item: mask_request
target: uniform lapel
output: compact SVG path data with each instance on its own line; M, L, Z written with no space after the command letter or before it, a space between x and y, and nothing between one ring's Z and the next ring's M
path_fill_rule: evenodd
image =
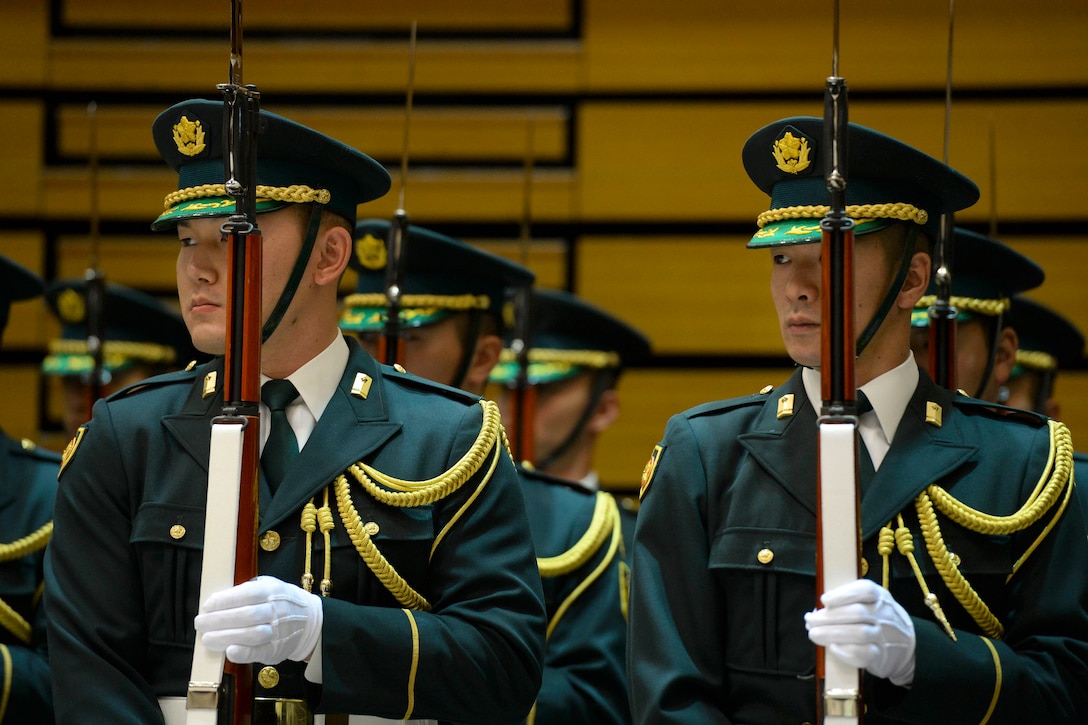
M211 422L213 417L221 413L223 404L222 381L224 360L219 356L202 369L203 374L197 376L193 383L188 397L180 413L164 416L161 421L162 425L176 441L206 473L210 454ZM204 387L207 375L215 374L215 393L204 398Z
M749 433L738 436L738 441L768 474L804 506L814 514L816 510L815 483L817 454L815 412L805 393L800 368L781 386L772 392ZM779 417L780 400L789 395L793 396L791 413Z
M943 479L978 454L978 447L965 439L956 423L951 393L935 384L923 372L920 381L899 425L888 453L872 480L861 506L863 537L867 538L905 509L911 506L913 499L929 485ZM930 401L942 407L941 426L926 422L927 405Z
M401 427L401 423L390 420L387 405L387 391L379 365L356 345L352 344L348 363L336 391L298 457L287 471L284 480L273 499L269 500L262 496L262 530L276 525L288 517L294 517L305 503L350 466L384 445ZM359 373L369 377L372 383L365 399L350 392Z

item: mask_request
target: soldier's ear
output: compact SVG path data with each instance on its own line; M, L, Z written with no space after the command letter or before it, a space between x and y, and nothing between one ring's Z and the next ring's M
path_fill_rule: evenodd
M315 245L314 256L316 260L314 275L314 282L320 285L332 284L337 285L341 276L347 267L353 250L353 242L351 233L343 227L336 224L324 229L319 233Z
M1009 380L1013 368L1015 364L1016 352L1019 346L1019 338L1013 327L1006 326L1002 329L997 342L993 373L994 381L999 385L1003 385Z
M928 253L922 252L916 252L912 255L909 265L908 271L896 301L899 308L907 310L913 310L915 305L925 293L929 283L931 271L931 259Z

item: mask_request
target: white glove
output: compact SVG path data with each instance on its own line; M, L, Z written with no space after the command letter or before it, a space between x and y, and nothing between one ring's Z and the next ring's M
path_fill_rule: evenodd
M208 597L195 619L195 628L205 647L212 651L224 652L231 661L239 664L256 662L276 664L285 660L303 661L309 658L318 644L323 624L323 607L319 596L270 576L259 577Z
M912 619L887 590L870 580L859 579L844 584L824 593L820 598L824 608L804 614L809 638L815 644L827 647L829 652L849 665L866 670L875 676L887 679L897 686L908 687L913 683L916 638Z

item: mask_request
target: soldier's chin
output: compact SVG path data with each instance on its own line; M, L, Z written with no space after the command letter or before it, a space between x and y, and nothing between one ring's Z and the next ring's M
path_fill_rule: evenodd
M201 352L209 355L218 356L225 354L225 339L221 336L193 334L192 341L195 348Z

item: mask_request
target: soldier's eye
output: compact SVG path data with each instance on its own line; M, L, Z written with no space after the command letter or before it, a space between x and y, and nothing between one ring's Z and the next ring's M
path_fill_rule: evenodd
M785 264L789 262L789 257L784 254L772 254L772 260L773 264L778 265Z

